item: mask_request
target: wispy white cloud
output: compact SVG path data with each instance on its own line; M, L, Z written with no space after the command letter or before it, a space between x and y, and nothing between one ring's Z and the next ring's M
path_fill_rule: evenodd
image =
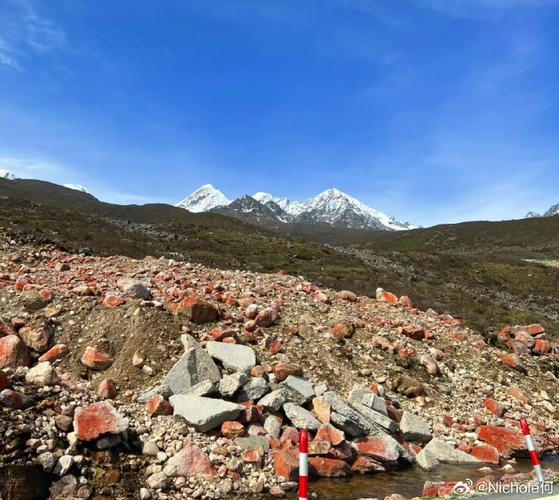
M17 70L23 70L23 61L30 55L38 54L43 55L63 49L67 44L67 37L64 31L52 21L41 14L38 4L33 0L6 0L0 4L0 66L6 67Z
M63 175L71 174L71 169L54 162L37 158L26 158L10 156L0 156L0 168L10 171L20 178L36 178L51 179Z

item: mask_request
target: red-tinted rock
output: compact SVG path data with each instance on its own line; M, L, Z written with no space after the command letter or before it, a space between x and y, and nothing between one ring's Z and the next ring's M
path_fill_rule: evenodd
M255 464L261 467L263 460L263 454L262 450L258 449L247 448L241 452L241 457L244 462Z
M40 362L44 361L48 361L52 363L54 361L62 357L68 353L68 347L64 344L57 344L40 356L39 359Z
M519 356L516 354L505 354L500 357L501 362L514 369L520 372L527 372L521 361Z
M180 302L176 310L176 314L186 316L191 321L198 324L215 321L218 317L218 310L210 303L200 299L196 295L192 295L187 297Z
M368 456L384 462L393 462L398 460L399 454L395 446L391 446L389 442L381 436L367 436L369 437L359 438L353 441L352 446L358 453L360 455Z
M385 469L380 462L377 461L370 457L364 456L358 456L351 466L352 471L358 473L382 472L386 470Z
M419 326L413 325L407 325L402 328L402 333L408 337L413 339L416 340L422 340L425 336L425 332L423 328Z
M312 401L312 412L322 424L327 424L330 422L331 412L331 406L327 401L320 397L315 397Z
M278 313L276 309L270 307L266 308L259 312L255 319L256 325L260 327L270 327L278 317Z
M22 340L26 346L40 353L44 353L48 348L49 340L49 336L46 330L42 328L24 327L19 330L19 335Z
M98 388L98 395L103 398L112 399L116 396L117 390L116 383L111 379L104 379L100 384Z
M331 302L330 298L324 293L320 291L318 291L313 295L313 299L317 302L329 305Z
M105 296L105 297L103 301L103 305L113 308L119 307L121 305L125 302L123 298L117 295L111 295L113 294Z
M471 455L480 460L484 462L498 465L500 460L499 455L499 451L494 446L488 445L479 445L473 447L470 452Z
M11 326L6 323L0 318L0 337L8 335L15 335L16 332L14 330Z
M177 477L175 476L188 477L196 476L209 477L214 477L217 473L207 456L195 445L186 444L180 452L172 457L165 466L164 471L168 476Z
M31 407L36 403L32 400L29 396L7 388L0 391L0 406L5 406L9 408L16 409L25 409Z
M541 339L535 339L534 345L533 346L533 350L535 354L544 355L542 354L547 354L551 353L553 347L551 342L549 340Z
M438 495L438 484L430 481L426 481L423 487L422 496L427 497L437 497Z
M278 339L272 339L269 344L268 348L271 354L276 354L282 351L282 344L280 340Z
M506 392L510 396L519 401L523 403L527 403L528 402L528 398L526 394L518 387L514 385L508 388Z
M280 382L286 379L289 375L300 376L303 374L302 369L296 365L281 362L276 363L273 368L273 373L275 376L277 381Z
M357 300L357 296L353 292L346 290L344 290L338 293L341 299L346 300L350 302L356 302Z
M293 427L285 427L282 434L280 438L280 442L283 444L297 445L299 441L299 432Z
M338 339L346 338L350 338L354 335L355 328L353 324L345 322L336 322L331 327L332 334Z
M317 431L314 440L326 441L332 445L332 446L336 446L343 442L345 438L343 431L337 429L329 423L326 423L321 425Z
M108 355L99 351L95 347L88 346L85 351L80 361L86 366L92 369L99 370L104 370L110 366L113 362L112 358Z
M536 336L534 335L539 335L545 333L545 330L541 325L537 324L534 324L526 326L522 329L531 335Z
M124 418L117 412L113 406L106 402L99 402L88 405L84 408L77 408L74 415L74 430L79 440L90 441L96 439L100 436L107 433L116 434L123 432L128 428L128 420Z
M345 477L351 475L351 468L346 462L341 460L321 457L309 457L308 461L309 463L309 472L320 477L336 478L337 477Z
M146 412L152 417L163 415L173 415L173 408L171 404L167 401L160 395L155 395L146 402Z
M232 439L243 436L245 432L244 426L240 422L234 421L224 421L221 426L221 432L223 436L227 438Z
M7 335L9 336L0 337L0 369L7 368L14 368L20 366L28 366L29 360L28 351L26 346L18 336L14 335Z
M501 417L504 413L504 406L500 403L493 400L494 399L487 398L484 402L486 408L492 413L499 417Z
M498 451L504 455L509 455L512 451L525 450L526 448L526 444L525 439L521 432L503 427L485 425L480 427L476 430L479 439L486 442L495 447Z
M413 304L410 298L409 297L404 295L399 298L398 303L402 305L407 308L413 308Z
M299 462L298 450L293 447L284 447L277 450L274 456L273 465L274 463L274 472L275 476L282 477L288 480L296 480L298 476Z
M396 304L398 301L398 297L392 293L385 290L381 288L377 288L376 293L376 297L377 301L385 302L391 304Z

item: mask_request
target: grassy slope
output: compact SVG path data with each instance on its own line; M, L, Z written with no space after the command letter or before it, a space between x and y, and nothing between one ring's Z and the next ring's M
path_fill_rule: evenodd
M559 217L500 222L474 222L394 233L334 229L324 226L297 225L274 233L253 225L218 214L192 214L169 205L121 206L102 203L91 196L48 183L36 181L0 181L0 224L14 235L27 235L53 242L71 251L87 248L100 255L121 254L139 258L148 255L174 257L201 262L209 266L270 272L285 269L294 274L300 274L321 285L339 289L347 288L363 294L372 294L378 285L399 294L408 294L422 308L432 307L441 312L447 312L464 319L466 323L483 332L505 323L540 322L559 334L559 269L526 262L528 258L559 258ZM343 245L347 254L341 254L321 244Z

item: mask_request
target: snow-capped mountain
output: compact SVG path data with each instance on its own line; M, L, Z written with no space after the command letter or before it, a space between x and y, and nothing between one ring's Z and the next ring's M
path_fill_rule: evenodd
M305 210L305 203L300 202L291 200L286 197L275 197L269 193L261 192L256 192L252 197L258 201L264 204L268 204L270 202L274 203L287 213L291 215L298 215Z
M67 183L63 185L64 187L78 191L88 194L90 194L88 190L82 185L70 183Z
M399 221L375 209L369 207L358 200L336 189L329 189L305 202L294 201L284 197L276 197L268 193L262 192L256 193L252 196L246 195L234 201L228 200L222 192L208 184L197 190L177 205L193 212L216 211L229 215L260 222L265 222L319 224L329 224L334 226L361 229L396 230L412 229L416 227L408 223Z
M178 207L183 208L191 212L197 213L209 211L214 208L221 206L228 206L231 202L222 192L210 184L205 184L191 194L176 205Z
M0 177L1 179L10 180L15 180L16 178L16 176L11 172L5 169L0 169Z
M559 204L557 204L550 207L545 213L544 211L543 216L535 212L531 211L525 216L525 218L546 217L550 217L552 216L559 215Z
M555 204L557 205L553 205L549 210L545 212L544 216L548 217L556 215L559 215L559 204Z
M308 201L305 205L304 211L299 216L300 220L305 222L326 223L333 225L342 225L347 227L364 229L368 228L379 229L401 230L415 228L408 223L399 221L377 210L367 206L355 198L334 188L331 188L321 193Z

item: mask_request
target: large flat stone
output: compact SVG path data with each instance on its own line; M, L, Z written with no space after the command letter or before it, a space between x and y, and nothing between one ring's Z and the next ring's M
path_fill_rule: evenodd
M285 403L291 401L291 396L289 391L285 388L281 388L273 391L264 396L263 398L258 401L258 405L262 405L264 409L269 411L278 412Z
M371 391L368 387L360 385L355 385L350 392L348 396L348 401L351 405L358 404L387 416L387 410L384 398L378 396Z
M425 419L408 411L404 411L400 424L400 429L405 440L409 441L424 442L428 442L432 439L431 424Z
M189 348L171 369L163 381L163 385L167 386L173 394L178 394L203 381L207 380L216 383L220 380L221 376L219 369L211 357L205 350L198 348Z
M235 420L239 415L244 406L222 400L195 396L177 394L172 396L169 400L174 409L174 414L182 416L187 422L201 432L206 432L220 425L227 420Z
M466 453L454 448L450 445L440 439L434 438L418 453L416 459L419 466L424 469L429 470L434 469L439 463L443 463L465 465L477 465L482 463L480 460Z
M260 377L253 377L244 385L239 393L237 400L240 402L245 401L253 400L257 400L261 398L270 391L268 384L264 378Z
M300 429L317 430L320 428L321 424L319 420L309 411L294 403L287 403L283 405L283 409L288 419L292 422L293 426Z
M311 383L305 379L291 375L290 375L280 384L286 387L300 396L298 403L301 404L306 404L315 396L315 392Z
M354 437L358 437L364 435L375 435L383 432L380 426L371 421L358 411L353 408L341 398L338 394L333 391L326 391L322 396L331 406L332 411L337 414L336 418L340 421L339 415L344 417L344 432L347 428L349 434ZM333 422L336 423L333 416L331 417Z
M211 341L206 344L206 350L212 358L217 359L222 362L223 366L229 370L247 372L256 365L256 357L254 352L251 347L235 344L230 344L219 342Z

